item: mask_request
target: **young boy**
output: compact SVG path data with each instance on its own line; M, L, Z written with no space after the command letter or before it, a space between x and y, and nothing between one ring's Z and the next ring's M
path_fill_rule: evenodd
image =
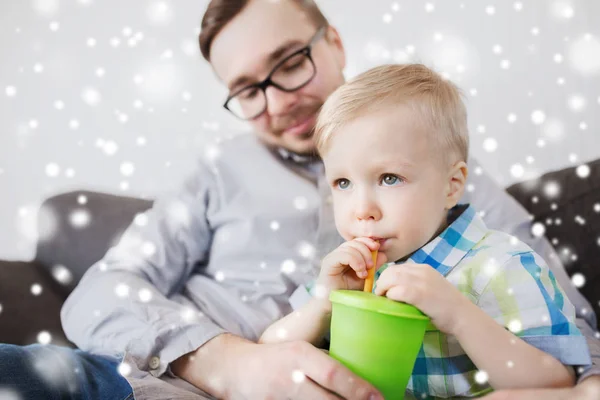
M587 345L574 323L574 309L540 256L526 245L510 235L488 229L472 207L457 204L464 190L467 173L468 134L466 111L458 89L454 85L423 65L389 65L371 69L339 88L326 102L318 119L315 138L332 191L336 227L346 242L325 257L311 299L300 309L272 325L262 335L260 342L303 340L322 346L329 329L331 310L329 291L339 289L362 290L368 268L377 268L375 294L414 305L430 317L438 331L427 331L406 394L417 399L458 396L473 397L495 389L534 387L565 387L574 385L575 373L572 367L591 363ZM376 265L371 262L371 250L379 250Z

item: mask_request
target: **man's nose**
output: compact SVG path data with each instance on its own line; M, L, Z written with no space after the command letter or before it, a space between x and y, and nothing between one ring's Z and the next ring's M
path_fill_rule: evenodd
M279 116L284 115L294 109L298 101L299 96L297 91L293 92L286 92L272 86L271 86L266 89L265 93L267 101L267 110L270 116Z

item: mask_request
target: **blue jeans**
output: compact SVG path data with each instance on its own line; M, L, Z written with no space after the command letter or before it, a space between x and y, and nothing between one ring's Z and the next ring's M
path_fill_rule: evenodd
M49 345L31 345L23 347L5 344L0 344L0 399L35 400L39 399L50 400L72 400L93 399L130 400L134 399L132 389L124 377L120 375L117 369L120 359L95 355L79 350Z

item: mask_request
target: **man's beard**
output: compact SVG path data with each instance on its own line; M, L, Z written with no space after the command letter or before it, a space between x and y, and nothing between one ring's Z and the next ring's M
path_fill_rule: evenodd
M317 115L322 105L323 104L309 104L300 106L295 110L289 116L283 117L272 124L272 132L277 137L281 137L288 128L314 115ZM306 132L297 135L295 136L301 140L305 140L313 136L314 130L314 126L309 128Z

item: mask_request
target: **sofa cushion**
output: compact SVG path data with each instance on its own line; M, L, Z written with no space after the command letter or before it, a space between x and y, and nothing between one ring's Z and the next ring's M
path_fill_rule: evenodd
M68 295L88 268L103 257L109 248L117 242L125 229L129 226L136 214L144 211L151 207L153 201L88 191L77 191L61 194L47 199L41 206L38 221L38 230L40 234L35 258L35 262L44 268L50 274L63 282L60 289L64 295Z
M545 234L557 251L571 278L576 274L580 274L573 282L583 285L578 288L592 305L596 313L600 318L600 158L577 170L577 167L569 168L544 174L538 179L515 184L507 189L532 215L537 226L545 228Z
M60 312L64 297L57 289L58 284L51 279L40 266L34 263L0 261L0 343L7 343L21 345L25 345L38 342L37 338L40 332L45 331L49 333L53 344L72 346L65 336L61 327ZM32 285L39 285L41 292L35 296L32 292Z

